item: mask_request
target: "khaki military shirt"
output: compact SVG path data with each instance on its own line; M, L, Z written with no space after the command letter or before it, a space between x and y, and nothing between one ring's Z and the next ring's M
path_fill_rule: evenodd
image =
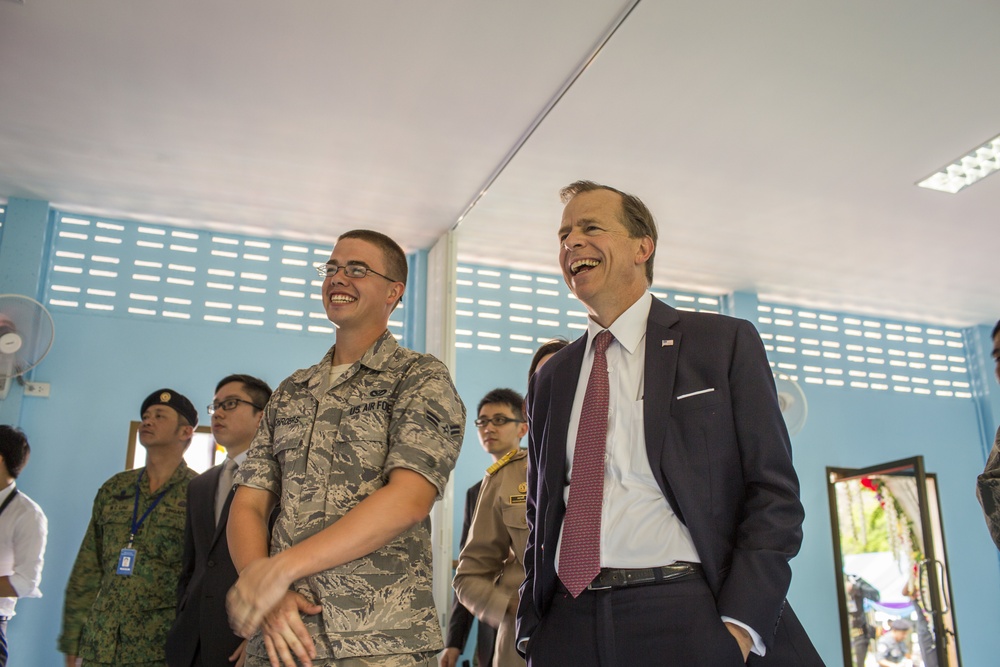
M236 475L236 483L266 490L278 496L279 513L271 535L271 554L279 553L333 524L365 498L387 484L389 472L397 467L415 471L430 481L441 496L459 453L464 431L465 410L445 366L433 357L401 348L387 330L371 348L341 376L331 379L333 348L318 365L295 372L279 386L269 402L247 458ZM365 557L296 581L292 588L323 608L321 615L303 617L315 645L317 660L440 650L444 645L432 595L432 554L428 519L423 521ZM266 656L260 632L249 642L250 655Z
M94 501L92 516L67 584L61 634L58 641L59 652L82 657L84 661L122 665L165 661L164 647L167 633L175 618L177 588L181 568L188 482L197 475L182 461L168 481L155 492L150 492L148 475L142 474L137 520L163 490L167 492L142 524L132 543L136 552L133 575L125 576L116 574L121 549L128 546L135 500L136 484L144 468L118 473L101 486Z
M459 601L482 621L498 628L493 667L523 667L526 663L515 650L515 614L508 611L508 606L518 595L518 590L525 577L523 559L528 533L526 518L527 468L527 450L517 450L498 468L484 478L467 540L460 554L454 584Z

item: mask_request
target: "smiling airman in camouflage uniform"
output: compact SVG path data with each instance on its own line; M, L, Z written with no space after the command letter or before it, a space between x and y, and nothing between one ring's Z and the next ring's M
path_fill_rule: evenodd
M437 359L402 348L387 331L360 361L355 363L337 382L330 383L332 350L319 365L297 372L281 384L268 405L244 466L240 469L237 482L270 491L280 498L280 510L272 535L272 554L280 552L337 521L361 500L385 484L389 470L401 466L424 474L442 494L459 451L465 414L445 367ZM432 652L442 649L441 634L432 596L429 521L425 520L365 557L296 582L294 589L323 606L322 615L305 617L306 626L317 641L317 659L402 652ZM259 634L251 645L251 653L264 654Z
M318 365L295 372L279 386L268 405L246 460L235 478L239 486L234 504L236 514L244 498L260 498L255 490L265 490L280 509L271 535L270 560L311 538L323 538L325 529L333 530L362 503L391 486L391 476L400 469L417 473L429 485L427 493L441 497L460 450L466 413L445 366L434 357L404 349L385 328L360 357L349 364L335 364L335 345ZM427 665L444 645L432 595L430 521L425 517L366 554L294 580L290 589L323 609L319 614L302 613L302 621L315 647L312 665ZM340 275L344 293L357 283L361 311L366 295L360 288L382 290L381 277L346 278ZM263 633L257 632L248 645L248 665L267 665ZM354 320L342 323L336 310L330 319L339 324L337 344L343 344ZM239 526L230 522L230 543L239 556ZM243 584L239 581L230 594L230 618L234 619L233 602ZM324 300L332 289L330 276L324 286Z

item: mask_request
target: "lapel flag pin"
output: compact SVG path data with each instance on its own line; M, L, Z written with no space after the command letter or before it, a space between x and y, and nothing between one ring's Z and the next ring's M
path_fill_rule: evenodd
M661 343L661 347L671 346L674 344L674 340L662 340Z

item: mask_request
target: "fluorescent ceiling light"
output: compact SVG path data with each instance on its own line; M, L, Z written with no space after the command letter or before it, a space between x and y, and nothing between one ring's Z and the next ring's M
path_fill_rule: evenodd
M916 184L921 187L954 194L994 172L1000 169L1000 134L925 179Z

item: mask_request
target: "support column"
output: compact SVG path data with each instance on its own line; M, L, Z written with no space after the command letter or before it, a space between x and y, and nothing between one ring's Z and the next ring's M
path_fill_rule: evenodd
M455 333L456 320L455 307L457 268L457 246L455 232L448 232L428 251L426 265L426 352L434 355L448 367L454 379L456 362ZM442 628L446 626L452 595L451 581L453 577L452 558L454 507L454 482L451 476L441 501L435 504L431 514L432 524L432 540L434 555L433 592Z

